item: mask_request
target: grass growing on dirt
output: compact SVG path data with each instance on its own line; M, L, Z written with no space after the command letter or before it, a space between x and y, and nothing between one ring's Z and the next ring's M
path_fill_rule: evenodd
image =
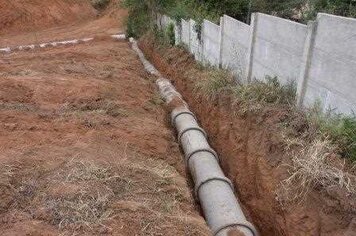
M351 194L356 194L356 177L345 170L345 163L340 163L339 165L335 165L335 155L333 159L332 155L335 151L336 146L332 144L330 140L324 139L326 140L315 140L313 143L305 145L297 154L292 156L292 163L290 166L290 176L281 183L281 187L277 193L278 197L281 202L302 201L306 198L309 192L313 189L319 188L326 189L330 187L338 187L345 190Z
M266 81L260 81L256 80L248 84L243 85L236 87L235 93L238 99L242 101L257 103L268 104L277 104L290 105L294 105L296 96L296 88L294 83L288 83L284 85L280 83L277 77L266 77Z
M165 224L171 224L169 219L184 211L180 207L191 200L189 192L185 191L176 181L184 182L174 168L161 161L148 158L140 157L134 162L124 159L116 163L96 162L88 160L81 160L76 157L72 160L60 162L50 167L46 166L46 162L32 164L19 162L14 165L0 165L0 192L7 193L8 199L1 202L5 203L0 205L0 214L13 210L19 210L30 214L33 219L43 220L57 227L65 233L76 234L80 232L98 233L109 228L108 222L117 218L126 218L131 211L133 215L137 207L144 208L140 218L147 219L166 218ZM131 206L121 207L122 202L131 202Z
M295 104L296 94L296 87L292 82L284 85L279 82L277 77L266 77L265 81L254 80L250 83L243 83L235 79L229 71L218 69L208 68L203 73L204 75L202 79L195 80L195 87L197 92L204 97L210 100L215 100L222 91L228 91L235 102L239 104L240 113L244 114L248 112L257 113L266 106L281 105L292 106Z
M280 84L277 77L266 77L265 81L255 80L248 84L236 82L228 71L218 69L206 68L203 72L202 78L193 80L195 84L196 91L202 96L210 100L215 100L222 91L228 91L238 105L239 114L245 114L249 112L255 114L261 111L268 106L283 106L291 110L296 110L295 104L296 98L296 88L295 83ZM306 110L306 113L300 112L297 116L306 116L306 126L310 127L307 132L316 139L328 139L337 147L336 151L346 158L352 161L356 161L356 121L355 117L336 114L330 111L326 112L321 111L318 105L312 109ZM194 74L188 75L194 78Z
M343 156L353 161L356 161L356 118L353 116L348 116L340 114L336 114L331 111L323 112L318 104L317 104L306 114L310 124L318 129L321 135L329 138L332 142L336 144L340 151Z
M204 79L198 80L197 80L195 85L196 91L206 98L212 100L216 99L219 94L224 90L231 90L238 85L236 83L235 81L229 72L225 70L219 70L210 68L203 72L205 73Z

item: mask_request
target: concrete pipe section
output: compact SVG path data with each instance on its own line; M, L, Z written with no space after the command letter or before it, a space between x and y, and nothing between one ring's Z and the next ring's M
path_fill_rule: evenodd
M161 74L156 70L152 64L148 62L134 40L130 39L132 43L132 47L138 54L147 71L152 74L160 77L156 82L159 88L161 95L167 103L171 103L173 100L178 101L171 114L172 125L176 128L178 135L178 140L181 145L184 152L185 160L187 166L193 178L195 186L195 194L201 206L208 224L215 236L241 235L250 236L257 236L258 234L255 228L251 223L247 221L235 195L232 183L224 174L219 164L219 158L216 152L210 146L207 140L207 134L199 125L195 116L189 109L182 97L175 89L173 85L166 79L162 78Z

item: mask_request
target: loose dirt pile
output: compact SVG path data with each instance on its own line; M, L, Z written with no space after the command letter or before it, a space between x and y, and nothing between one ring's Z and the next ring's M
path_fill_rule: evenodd
M27 32L65 24L91 19L96 15L95 9L91 6L90 1L86 0L45 0L47 1L39 0L0 0L0 35L11 33L12 34L20 32Z
M194 58L182 49L176 48L163 48L153 44L153 39L149 37L140 42L140 47L159 70L165 74L176 86L198 117L203 127L208 133L213 146L221 156L223 168L236 186L237 194L250 218L259 229L262 235L331 235L335 236L356 235L356 196L348 193L337 186L312 190L302 202L293 202L285 203L279 198L280 183L289 176L288 172L293 150L285 151L285 143L279 132L279 125L287 118L288 110L278 109L266 109L257 114L251 114L239 115L234 112L238 107L230 97L223 92L212 102L197 92L196 81L204 78L204 73L194 60Z
M0 63L0 227L1 235L171 235L209 235L209 231L194 202L190 188L187 184L184 165L178 146L174 140L174 136L167 126L166 113L162 106L163 102L156 93L154 86L134 52L129 47L128 42L116 42L103 38L90 43L67 47L53 48L14 53L1 58Z

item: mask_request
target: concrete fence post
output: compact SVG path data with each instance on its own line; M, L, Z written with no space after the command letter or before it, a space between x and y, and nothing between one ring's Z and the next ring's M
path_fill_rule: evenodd
M205 21L204 19L202 24L201 39L201 60L204 66L205 65L207 64L207 60L206 59L207 57L205 49L205 42L206 42L205 38L206 32Z
M220 40L220 47L219 45L220 51L218 64L220 69L221 68L222 70L223 66L222 62L223 60L223 50L224 46L223 48L224 42L224 16L222 17L220 17L220 37L219 42Z
M257 34L256 35L257 30L258 18L258 13L252 13L251 18L251 22L250 26L251 26L250 40L250 44L248 49L247 56L246 72L245 79L246 77L246 82L249 83L251 82L253 69L254 52Z
M311 63L311 62L313 55L313 51L315 43L315 40L317 28L317 21L309 21L307 26L308 33L307 31L307 36L305 42L303 54L302 63L300 71L300 74L297 83L297 104L298 108L303 106L304 98L306 93L307 85Z
M188 22L189 32L188 30L189 35L189 39L188 42L189 40L188 47L190 53L191 51L191 40L192 40L191 36L192 38L191 33L192 25L190 24L192 24L190 19L186 22Z
M181 44L182 40L182 24L181 20L177 21L178 20L174 20L175 30L175 44L176 46Z

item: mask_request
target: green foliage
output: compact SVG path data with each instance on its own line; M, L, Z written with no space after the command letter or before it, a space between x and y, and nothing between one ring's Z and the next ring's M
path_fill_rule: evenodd
M171 8L169 14L176 19L187 18L192 18L199 22L201 22L204 18L217 23L221 14L226 14L239 20L244 22L248 22L250 13L255 12L260 12L277 16L297 21L304 22L310 19L314 19L318 12L324 12L332 14L350 17L356 17L356 0L223 0L219 1L213 0L182 0L177 2L175 6Z
M170 45L174 46L175 44L175 25L172 23L170 23L166 29L166 30L165 34Z
M223 90L230 90L236 86L236 83L234 79L228 71L219 69L209 69L203 72L207 73L205 74L203 79L199 80L196 81L195 87L198 93L199 93L204 97L208 99L212 99L212 100L216 99L219 93Z
M308 119L311 125L315 127L319 130L320 134L330 139L337 144L340 149L340 153L345 157L353 161L356 161L356 120L355 116L347 116L340 114L336 114L331 111L323 112L318 103L308 113Z
M139 37L149 30L153 30L155 26L155 20L158 13L163 13L168 9L175 5L175 0L124 0L122 5L129 10L129 16L127 20L127 35L130 37Z
M236 87L235 93L238 99L244 102L245 101L250 103L269 104L274 104L293 105L295 104L296 94L296 87L294 83L289 83L285 85L280 84L277 77L266 77L266 81L260 81L256 80L248 84L246 84Z
M146 23L150 21L150 18L148 14L143 12L142 13L139 11L134 11L130 13L127 20L127 32L126 32L128 37L132 37L137 38L144 34L150 27L150 25Z
M175 25L172 23L171 23L164 29L160 30L157 26L155 28L154 26L153 32L155 39L155 40L159 45L164 46L174 46L175 44Z
M309 10L305 11L304 16L305 20L311 19L315 18L318 12L323 12L331 14L355 18L356 16L356 1L354 0L310 0L310 4L308 9Z
M222 14L226 14L239 20L245 22L249 22L250 12L260 12L277 16L297 21L304 22L315 18L318 12L324 12L343 16L356 17L356 0L223 0L219 1L213 0L124 0L123 5L129 9L128 30L129 35L137 37L140 36L149 29L153 29L153 23L158 13L167 14L179 22L182 19L193 18L197 23L195 30L200 38L203 20L206 19L219 24L219 19ZM98 8L105 7L110 0L92 0L93 4Z

